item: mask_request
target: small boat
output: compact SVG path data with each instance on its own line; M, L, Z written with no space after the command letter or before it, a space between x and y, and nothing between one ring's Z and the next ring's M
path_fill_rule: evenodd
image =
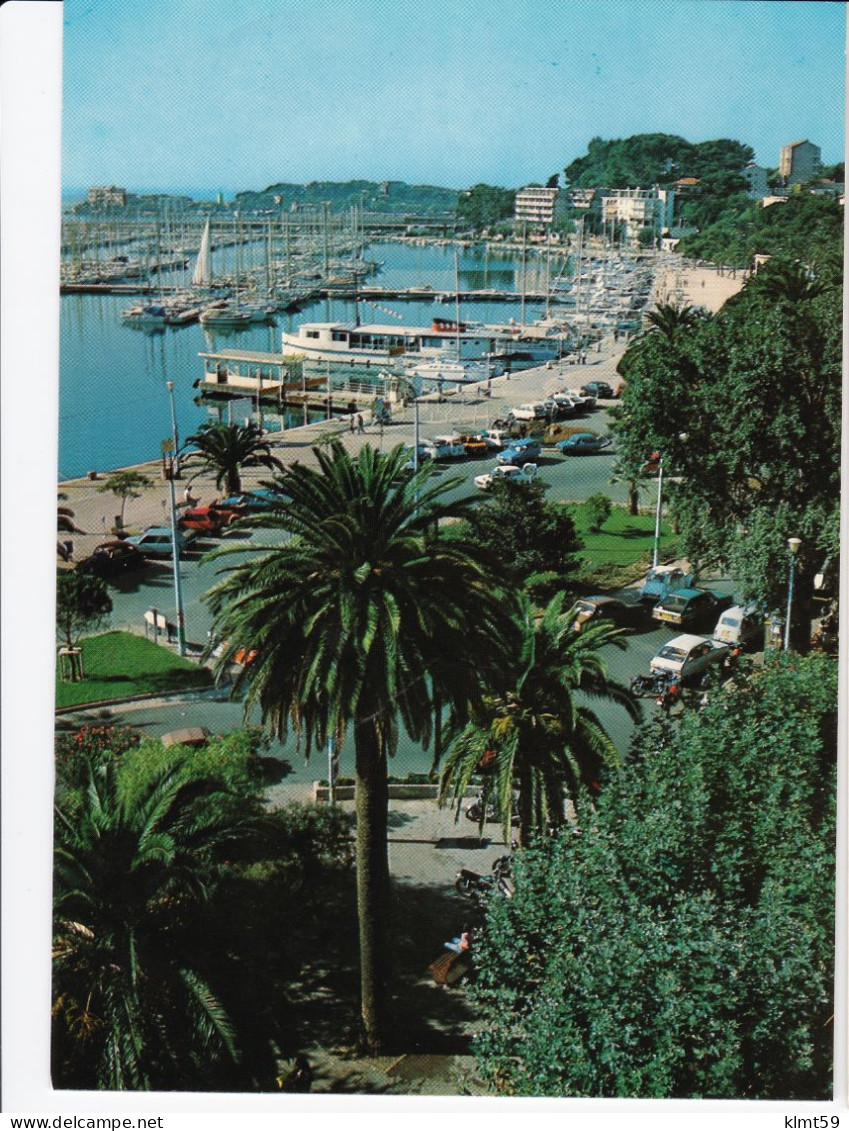
M165 326L167 318L167 309L161 305L139 305L127 309L121 312L121 316L124 321L137 326Z
M206 308L199 316L199 322L207 329L235 329L249 326L254 320L250 312L239 307L222 305Z

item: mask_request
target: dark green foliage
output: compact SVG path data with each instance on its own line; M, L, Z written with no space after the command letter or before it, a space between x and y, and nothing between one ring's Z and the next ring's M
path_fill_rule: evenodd
M125 752L140 743L141 735L131 727L120 724L85 725L72 732L57 734L55 748L57 784L61 792L81 789L87 784L92 768L99 767L109 761L119 761Z
M513 218L516 191L479 183L466 192L460 194L457 204L457 219L461 226L477 230L491 228L500 221Z
M679 726L659 722L642 729L620 774L610 778L592 810L582 810L581 834L542 843L517 857L515 899L490 902L487 928L476 948L479 972L474 994L483 1022L476 1044L481 1068L498 1091L522 1095L673 1098L828 1099L831 1072L835 830L836 662L822 657L780 657L763 671L741 673L731 689L715 692L705 711L688 714Z
M435 480L428 466L411 476L404 468L408 458L400 445L384 455L368 444L353 457L338 443L329 450L315 449L316 470L296 463L284 471L275 484L292 502L262 519L262 525L290 535L287 540L265 546L248 561L235 565L209 595L218 635L225 641L218 669L224 670L240 647L256 649L256 660L243 668L235 690L245 690L245 712L258 705L270 730L284 737L290 726L303 738L306 752L334 737L340 747L348 727L354 730L356 766L357 870L362 1018L365 1043L373 1051L380 1047L386 1027L388 994L386 964L389 900L387 767L402 723L409 736L427 745L443 706L458 714L482 699L488 679L498 667L500 648L508 649L517 635L509 595L500 590L482 555L436 536L441 520L466 513L469 503L444 504L441 496L458 484L456 479Z
M57 571L56 617L57 633L67 647L74 646L82 634L97 627L112 610L112 601L104 581L92 574L79 573L75 571ZM75 677L80 673L76 664L73 669Z
M567 508L545 500L546 485L539 480L523 481L500 479L493 483L485 501L476 507L468 522L450 533L453 540L478 547L490 555L493 566L506 585L517 588L526 587L541 603L566 586L579 566L575 554L582 546Z
M316 909L350 888L351 818L337 811L296 804L266 813L256 732L236 732L197 750L146 740L141 746L128 727L88 728L60 742L59 780L56 837L53 1075L57 1088L252 1090L274 1087L274 1047L294 1038L287 1014L289 985L298 975L303 958L292 959L304 945L300 923L293 925L293 901L310 922L307 947L320 960L321 940ZM77 786L82 769L89 771L83 789Z
M347 211L354 206L363 208L368 212L388 213L403 212L438 214L453 213L457 204L458 190L424 185L409 185L400 181L377 182L353 180L346 182L311 182L307 184L277 183L269 186L263 190L247 191L236 194L236 205L242 211L271 208L289 211L293 204L320 207L327 203L334 212Z
M609 497L600 491L585 499L583 506L587 519L587 528L589 532L595 533L599 532L604 524L610 516L612 509L612 503Z
M518 794L519 834L522 844L528 844L535 833L564 824L564 790L577 803L580 784L596 791L605 766L617 764L618 754L590 702L617 702L636 720L640 711L629 691L611 678L599 650L609 644L625 649L623 631L603 622L574 630L574 612L561 593L553 598L543 614L534 614L528 601L524 603L522 646L506 657L500 676L500 693L487 698L457 735L446 758L440 776L440 801L451 799L459 806L482 758L490 764L482 777L485 801L496 805L508 840L514 791Z
M650 451L663 451L667 502L678 518L685 553L701 565L724 564L737 574L745 597L760 601L766 609L780 608L786 597L788 536L802 537L798 577L801 614L810 594L813 577L833 541L840 480L841 348L841 287L807 274L796 266L780 263L763 268L716 316L699 318L669 334L656 329L636 339L619 366L627 381L615 424L620 471L636 478Z
M727 191L728 185L735 185L738 192L744 185L739 173L754 156L754 150L734 140L722 139L693 144L676 135L642 134L625 139L605 140L597 137L590 141L586 155L571 162L565 169L567 181L575 187L625 188L639 186L670 185L682 177L695 177L710 183L718 191Z
M785 202L764 208L759 201L752 201L747 198L734 198L723 213L697 234L686 237L681 242L677 250L688 256L738 267L750 266L755 253L782 257L816 267L821 276L826 275L836 282L842 275L842 258L843 210L834 198L801 193L788 198Z

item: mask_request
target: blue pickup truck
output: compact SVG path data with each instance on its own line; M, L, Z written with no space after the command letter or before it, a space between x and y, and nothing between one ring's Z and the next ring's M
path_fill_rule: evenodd
M681 568L667 565L659 565L650 569L640 592L640 600L645 603L654 603L662 600L672 592L680 589L691 588L695 580L694 574L684 572Z

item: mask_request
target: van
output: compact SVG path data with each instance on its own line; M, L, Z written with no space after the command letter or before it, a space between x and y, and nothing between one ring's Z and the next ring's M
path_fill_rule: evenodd
M712 638L716 643L729 645L733 647L742 647L753 645L763 638L764 629L763 620L754 608L735 605L725 610L720 616L714 629Z
M546 418L546 407L544 403L540 402L532 402L534 403L525 404L511 409L509 414L513 419L521 421L532 421Z

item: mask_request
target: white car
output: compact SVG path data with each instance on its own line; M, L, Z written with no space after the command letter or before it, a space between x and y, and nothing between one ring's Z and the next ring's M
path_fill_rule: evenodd
M542 402L535 402L514 407L510 409L508 415L514 419L520 421L533 421L539 419L544 419L546 415L546 405Z
M494 481L501 479L531 480L536 474L537 465L533 463L527 463L521 467L513 465L500 465L494 468L492 472L474 477L475 486L482 490L488 490Z
M483 440L489 448L497 450L507 447L511 443L513 438L510 431L506 429L484 429L480 434Z
M764 630L763 619L753 607L732 606L722 613L714 629L712 638L714 642L740 648L762 641Z
M651 672L669 672L683 682L701 674L711 665L722 661L729 654L729 648L697 635L683 634L674 638L660 648L650 662Z
M594 408L596 404L596 397L591 395L583 395L577 390L567 389L566 394L570 397L577 407L588 409Z

